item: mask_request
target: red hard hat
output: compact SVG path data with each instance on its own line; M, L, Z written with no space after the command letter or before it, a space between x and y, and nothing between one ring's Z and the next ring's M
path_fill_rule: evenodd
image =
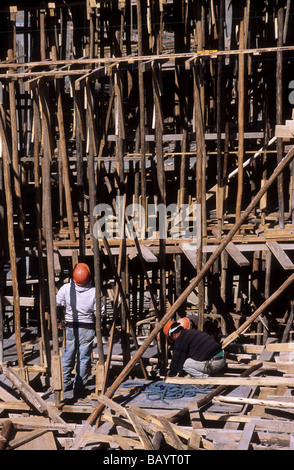
M88 265L84 263L78 263L75 267L73 273L73 280L77 285L82 286L86 285L89 281L91 277L91 272Z

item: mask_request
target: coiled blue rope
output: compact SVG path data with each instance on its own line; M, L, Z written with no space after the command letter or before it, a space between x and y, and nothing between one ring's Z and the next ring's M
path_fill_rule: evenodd
M167 384L161 381L148 384L134 382L130 382L123 385L126 388L142 387L141 392L145 394L147 399L152 401L161 400L164 404L169 404L165 399L179 399L185 397L192 397L199 393L206 393L211 391L211 389L200 389L193 385L187 384L182 385L174 384Z

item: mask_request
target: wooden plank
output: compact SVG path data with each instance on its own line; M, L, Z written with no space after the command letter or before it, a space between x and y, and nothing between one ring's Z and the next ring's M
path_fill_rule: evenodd
M57 448L53 433L53 432L49 431L45 432L44 430L36 430L29 433L25 433L25 435L14 440L10 442L11 449L22 450L57 450Z
M290 258L288 256L281 247L278 242L274 241L268 241L267 244L268 247L275 257L279 262L284 269L294 269L294 265Z
M126 410L129 418L145 450L154 450L154 448L142 425L140 421L136 415L133 410L128 409L130 410Z
M275 137L284 138L293 138L294 136L294 130L292 126L286 125L276 125L275 128Z
M157 262L158 260L156 256L144 245L140 245L142 255L145 260L145 261L150 262Z
M197 402L192 402L188 404L189 413L190 415L190 419L193 429L196 429L203 428L203 427L199 410Z
M31 411L31 407L26 403L25 403L21 400L18 400L14 401L0 401L0 410L9 410L28 411L26 412Z
M180 247L182 251L190 262L195 269L197 266L197 253L196 248L194 248L188 243L182 243Z
M243 434L240 441L238 446L238 450L248 450L255 428L255 422L253 421L246 423L244 429Z
M294 377L240 377L227 377L209 377L205 378L183 377L167 377L166 383L182 384L203 385L221 385L238 386L242 385L251 386L277 386L284 385L288 387L294 387Z
M125 437L118 435L113 435L113 439L122 449L123 450L133 450L134 446L137 449L143 449L143 446L141 445L139 440L137 441L134 439Z
M161 423L163 426L164 430L164 434L168 434L171 442L172 442L172 447L178 450L185 450L186 448L183 443L182 443L172 427L170 422L165 418L159 416L158 419Z
M89 431L85 433L83 437L83 441L87 441L89 443L101 442L110 444L113 443L113 436L99 433L91 432Z
M201 440L201 436L195 432L191 432L191 437L188 441L188 449L200 450Z
M33 297L19 297L19 304L20 306L31 307L35 307L38 303L37 299ZM14 296L4 296L3 299L5 304L8 305L14 305Z
M234 260L238 265L238 266L243 267L251 265L249 261L232 241L227 245L226 250L228 253Z
M291 343L274 343L266 344L266 346L265 346L267 351L276 352L289 352L294 351L294 344L293 342Z

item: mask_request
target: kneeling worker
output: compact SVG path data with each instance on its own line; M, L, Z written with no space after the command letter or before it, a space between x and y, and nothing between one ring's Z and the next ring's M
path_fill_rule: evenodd
M192 329L184 329L181 324L175 321L169 327L167 334L173 342L173 353L168 376L174 376L180 372L184 371L186 373L198 378L204 378L218 372L224 368L226 363L224 352L219 344L209 335L203 331Z

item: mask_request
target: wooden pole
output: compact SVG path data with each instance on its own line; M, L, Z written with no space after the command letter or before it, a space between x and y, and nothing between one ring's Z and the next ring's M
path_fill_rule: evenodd
M48 323L45 314L46 299L45 272L43 249L42 218L42 191L40 165L40 159L41 141L42 137L40 111L38 104L39 100L38 98L37 89L33 90L34 133L34 147L33 151L34 157L34 174L35 196L36 225L39 274L39 302L40 324L41 335L43 343L43 349L45 352L45 365L51 368L51 356Z
M4 182L6 202L7 219L8 239L9 250L11 269L12 282L14 302L14 316L16 345L18 364L21 369L24 365L21 344L21 330L20 307L19 291L15 244L15 239L13 223L13 204L11 180L11 167L10 162L11 162L9 145L3 121L3 108L1 104L0 111L0 137L2 141L3 153L3 166Z
M56 403L60 403L60 395L62 387L60 372L61 368L60 361L58 339L57 312L56 311L56 294L55 283L54 264L53 245L52 214L51 174L51 165L49 125L46 109L45 96L43 86L39 86L39 94L42 106L42 117L44 141L43 172L43 206L47 207L44 213L44 233L46 241L47 261L48 286L49 292L50 314L51 319L52 335L53 351L51 369L53 380L54 395Z
M84 260L85 254L85 234L84 211L84 178L83 155L84 146L85 138L85 127L81 92L76 90L74 92L74 104L75 126L76 148L76 154L77 162L76 160L77 170L77 186L78 200L77 204L78 210L79 238L79 251L80 261Z
M146 154L145 133L145 110L144 87L144 79L143 66L140 62L138 65L138 82L139 104L140 130L140 138L141 154L140 152L141 169L140 173L141 177L141 188L142 204L146 214L146 159L145 152ZM137 0L137 13L138 35L138 54L141 55L143 54L143 44L142 21L141 0Z
M282 122L282 103L283 99L282 90L282 80L283 52L279 51L277 53L276 78L276 124L281 126ZM280 175L277 180L278 194L278 202L279 224L279 228L284 228L284 204L283 181L283 175ZM278 30L278 46L283 46L283 29L284 7L284 2L278 1L278 12L277 16ZM277 138L277 162L279 163L283 157L283 142L282 138Z
M19 221L20 236L23 241L26 234L24 234L25 226L25 218L22 205L21 182L19 165L18 144L17 114L16 106L15 87L15 81L10 81L8 85L9 92L10 114L11 138L12 149L11 150L12 157L13 179L13 183ZM13 50L9 48L8 53L8 59L12 60L14 55Z
M245 58L244 54L239 54L238 85L238 124L239 140L238 163L238 183L236 205L236 222L240 218L242 202L243 194L243 176L244 146L244 95L245 91L244 88L245 84L244 80L245 70ZM244 11L243 0L242 1L241 18L240 22L239 37L239 49L242 50L244 49Z
M274 171L271 176L265 184L259 191L244 211L239 219L224 239L205 264L200 272L183 292L182 294L169 309L162 319L161 319L145 341L137 351L132 358L109 388L105 394L110 399L144 353L168 320L170 320L177 310L204 277L207 272L229 243L237 232L265 193L276 180L279 174L281 174L294 158L294 145ZM104 409L104 405L101 404L96 407L88 418L87 424L93 424Z
M163 204L166 208L166 190L165 173L163 151L163 145L162 141L164 124L163 121L163 116L161 100L160 85L156 69L152 66L152 76L153 92L155 119L156 156L157 162L156 168L157 170L158 194L158 199L160 204ZM159 235L159 279L160 289L159 293L160 301L159 309L160 313L160 318L165 315L166 309L166 244L165 233ZM160 350L161 368L166 368L167 360L167 356L164 348L165 342L164 338L160 334Z
M200 94L200 89L199 70L200 64L196 62L196 66L193 69L194 95L194 114L196 133L196 202L201 205L201 227L200 242L197 248L197 274L201 271L203 265L202 256L203 258L202 248L203 244L202 241L204 233L202 223L204 222L203 213L203 176L203 167L206 161L206 155L204 133L204 125L203 112ZM204 323L204 278L199 282L198 291L198 304L199 308L198 317L198 329L202 331Z
M223 210L224 188L223 174L222 151L222 142L221 135L223 118L222 120L223 108L223 97L224 95L222 90L223 84L223 61L222 57L219 57L217 67L217 94L216 98L217 126L217 194L216 196L217 200L217 204L216 211L217 209L218 229L218 235L221 236L223 219ZM225 4L225 0L220 0L220 12L219 33L218 50L224 50L224 26Z
M92 237L94 258L94 276L96 295L96 328L97 346L99 358L98 361L100 365L104 365L104 356L102 339L101 318L101 274L100 253L99 242L93 233L94 221L94 209L96 205L96 195L97 191L95 179L94 154L94 143L93 141L95 137L92 132L90 134L88 158L87 156L88 164L89 196L90 228ZM92 105L92 96L90 88L87 82L86 86L88 114L88 118L89 120L90 109Z

